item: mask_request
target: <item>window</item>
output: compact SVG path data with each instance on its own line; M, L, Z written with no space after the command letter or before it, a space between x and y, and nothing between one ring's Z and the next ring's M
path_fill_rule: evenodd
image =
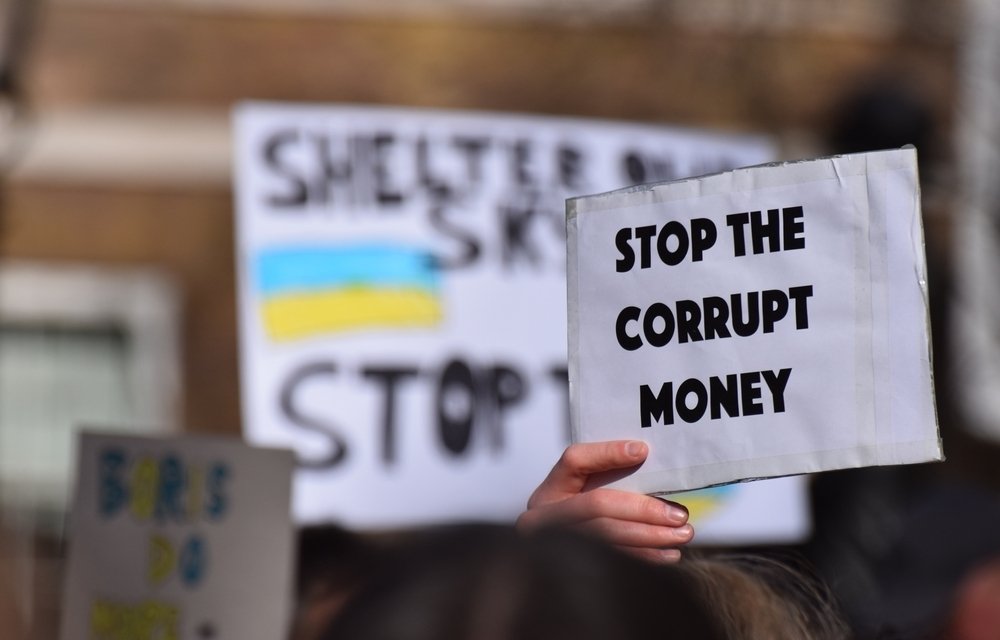
M0 263L0 507L5 511L30 511L57 527L68 504L74 480L76 432L83 427L140 433L164 433L176 429L179 394L179 312L176 293L164 278L146 270L115 270L90 267Z

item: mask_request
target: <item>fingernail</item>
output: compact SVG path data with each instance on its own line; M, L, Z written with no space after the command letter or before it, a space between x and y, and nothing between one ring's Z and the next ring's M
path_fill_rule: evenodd
M631 441L626 444L625 451L627 456L634 458L640 457L643 453L645 447L644 443L637 441Z
M693 528L688 524L683 525L683 526L675 528L674 532L677 537L685 540L690 538L694 535Z
M662 551L662 556L665 561L672 562L676 562L680 560L682 556L682 552L677 549L667 549Z
M686 523L689 516L686 510L678 506L669 503L665 505L667 509L669 518L679 524Z

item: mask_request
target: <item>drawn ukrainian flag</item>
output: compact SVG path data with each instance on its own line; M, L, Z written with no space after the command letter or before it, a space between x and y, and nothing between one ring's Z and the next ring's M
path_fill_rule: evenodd
M256 259L256 285L262 300L262 317L267 332L274 340L289 340L366 328L428 327L438 324L442 318L438 270L428 252L414 247L374 243L355 245L275 248L261 252Z
M723 485L686 492L670 495L668 499L683 504L688 510L691 521L696 521L713 513L722 507L735 489L735 485Z

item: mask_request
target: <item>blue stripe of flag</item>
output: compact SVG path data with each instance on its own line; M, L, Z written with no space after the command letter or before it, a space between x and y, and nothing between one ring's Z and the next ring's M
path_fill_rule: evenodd
M272 249L261 252L256 259L256 281L258 289L264 296L303 291L327 290L353 286L394 287L412 287L435 291L438 286L438 274L431 257L426 251L412 247L378 244L339 247L301 247Z

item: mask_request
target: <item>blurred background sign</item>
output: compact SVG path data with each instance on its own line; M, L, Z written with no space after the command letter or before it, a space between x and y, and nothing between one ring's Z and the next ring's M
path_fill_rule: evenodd
M293 507L302 521L334 519L359 528L385 528L471 518L511 519L523 509L528 496L568 443L564 198L647 181L673 179L771 160L775 151L767 139L603 121L420 110L250 103L236 111L238 242L243 358L242 377L246 436L254 443L294 447L300 459ZM710 496L717 510L734 496Z
M292 609L294 536L289 514L292 456L286 451L251 448L236 439L180 437L150 438L86 431L80 438L61 638L65 640L131 638L284 638Z
M672 495L670 499L684 504L688 509L696 534L693 544L697 546L713 546L798 544L808 539L813 529L807 476L791 476L715 487Z

